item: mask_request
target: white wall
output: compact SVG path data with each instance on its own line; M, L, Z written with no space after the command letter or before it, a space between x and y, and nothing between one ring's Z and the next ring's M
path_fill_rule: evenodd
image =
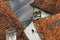
M41 40L41 38L40 38L34 25L32 21L28 27L27 25L27 27L24 31L29 39L30 40ZM41 18L43 18L51 15L47 13L41 10L40 9L41 13ZM34 12L35 11L37 11L39 10L35 8ZM34 31L34 33L32 33L32 28Z
M33 22L30 23L30 24L24 31L29 39L30 40L42 40L38 37L40 36L38 35L35 27L34 26ZM33 28L34 32L33 34L32 30Z

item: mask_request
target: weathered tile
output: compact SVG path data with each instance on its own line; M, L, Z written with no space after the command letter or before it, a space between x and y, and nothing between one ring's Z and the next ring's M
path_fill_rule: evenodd
M42 18L38 20L34 20L34 23L38 33L42 40L60 40L60 13L53 15L48 17Z
M12 28L16 29L16 32L17 40L28 40L24 32L23 31L24 29L22 24L20 23L15 14L7 4L6 2L0 1L0 40L6 40L6 31L4 31L10 28Z
M51 14L55 14L60 12L60 0L35 0L33 4L31 5L33 6L43 10L43 11L47 12Z

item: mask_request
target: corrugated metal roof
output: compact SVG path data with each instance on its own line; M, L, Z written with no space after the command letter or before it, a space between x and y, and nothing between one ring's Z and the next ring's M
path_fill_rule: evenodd
M7 2L9 6L10 6L17 16L18 18L25 27L26 23L28 25L29 22L32 22L27 20L33 20L30 18L34 16L33 15L32 12L33 14L33 9L30 5L31 2L32 4L33 0L10 0L8 1ZM27 15L28 15L28 16L27 17Z

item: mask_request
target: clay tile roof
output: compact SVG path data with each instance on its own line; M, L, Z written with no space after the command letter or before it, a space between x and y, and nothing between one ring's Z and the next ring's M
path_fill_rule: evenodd
M10 9L6 2L0 1L0 40L6 40L6 31L4 31L10 28L12 28L16 29L17 39L18 40L28 40L24 32L23 33L24 28L23 27L17 18L15 14L11 9L11 7Z
M58 14L47 17L37 20L34 20L34 24L37 30L39 35L42 40L60 40L60 13L58 13Z
M31 5L33 6L43 10L46 12L50 13L51 14L55 14L60 12L60 0L35 0L33 4Z

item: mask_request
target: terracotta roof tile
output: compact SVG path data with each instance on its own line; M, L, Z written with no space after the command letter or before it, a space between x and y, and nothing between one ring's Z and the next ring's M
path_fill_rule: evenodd
M43 10L51 14L55 14L60 12L60 0L35 0L33 4L32 3L33 6Z
M23 27L17 18L15 14L11 9L11 7L10 9L6 2L2 2L1 0L0 5L0 40L6 40L6 34L5 30L8 30L6 29L12 28L16 29L17 36L17 40L28 40L24 32L23 33L24 28ZM21 34L22 34L22 35L21 36Z
M59 13L55 15L54 15L44 18L38 20L34 20L34 23L39 35L40 36L42 40L60 40L60 13Z

